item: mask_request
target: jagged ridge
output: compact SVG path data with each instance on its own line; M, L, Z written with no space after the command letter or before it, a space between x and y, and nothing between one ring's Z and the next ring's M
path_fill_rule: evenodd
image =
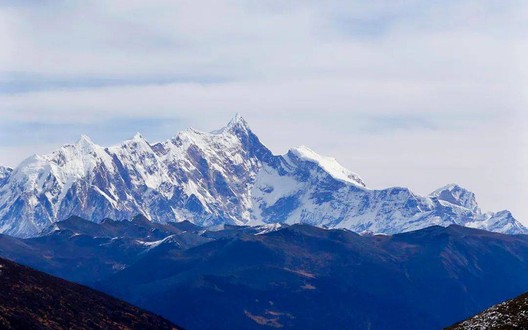
M151 220L159 223L188 220L203 226L227 224L305 223L333 228L347 228L357 232L396 233L431 226L456 224L506 233L527 233L526 229L507 211L496 213L481 213L473 194L457 186L447 186L426 197L418 196L406 188L398 187L380 190L368 189L358 175L345 169L333 159L321 156L306 147L293 148L285 155L277 156L261 143L244 119L237 115L225 128L209 133L189 129L166 141L152 144L139 134L121 144L106 148L99 146L83 135L76 144L66 145L49 155L29 157L13 170L7 170L0 174L0 232L23 237L35 235L51 223L76 215L95 221L108 217L120 220L142 214Z

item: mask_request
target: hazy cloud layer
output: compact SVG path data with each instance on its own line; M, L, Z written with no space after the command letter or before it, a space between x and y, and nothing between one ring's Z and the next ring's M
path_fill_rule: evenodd
M341 163L362 175L369 186L406 185L423 195L446 183L457 182L476 192L484 210L510 208L518 218L528 224L528 122L527 99L528 11L523 1L221 1L40 1L0 2L0 163L14 166L31 153L46 153L86 132L101 145L117 143L140 131L151 141L164 139L189 126L208 131L223 126L237 111L246 118L263 141L277 154L302 143L323 154L335 156Z

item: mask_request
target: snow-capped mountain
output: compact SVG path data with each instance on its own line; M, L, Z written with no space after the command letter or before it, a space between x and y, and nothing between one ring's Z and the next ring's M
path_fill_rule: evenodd
M256 225L276 223L304 223L333 228L346 228L357 232L394 233L412 230L434 225L456 224L506 233L524 233L528 232L508 211L493 213L482 213L476 203L474 194L456 185L445 186L426 197L415 195L409 189L398 187L380 190L369 189L358 175L342 167L335 159L321 156L306 147L293 148L282 156L275 155L259 141L244 119L237 115L225 128L209 133L189 129L164 142L151 144L139 134L119 145L105 148L97 145L84 135L74 145L66 145L51 154L31 156L14 169L0 170L0 232L22 237L35 235L51 223L77 215L97 222L105 218L128 219L141 213L154 222L189 221L204 226L226 223Z

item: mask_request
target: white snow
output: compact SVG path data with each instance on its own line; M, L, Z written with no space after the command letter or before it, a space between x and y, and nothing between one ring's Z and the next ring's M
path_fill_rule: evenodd
M322 156L316 153L312 150L305 146L301 146L289 150L299 158L309 162L313 162L317 164L324 170L336 179L349 183L363 187L365 187L364 183L358 175L350 171L339 164L335 158L330 157Z

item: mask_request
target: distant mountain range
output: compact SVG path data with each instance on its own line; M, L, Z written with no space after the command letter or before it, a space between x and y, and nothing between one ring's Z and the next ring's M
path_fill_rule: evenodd
M139 134L121 144L105 148L95 144L85 135L75 144L63 146L52 154L31 156L14 169L0 168L0 232L19 237L28 237L37 235L50 224L75 215L94 221L106 218L122 220L141 213L153 222L166 223L187 220L197 225L208 226L221 224L256 225L275 223L302 223L329 228L345 228L360 233L378 233L391 234L423 228L434 225L448 226L454 224L509 234L528 233L527 229L512 217L511 212L483 213L478 207L474 194L456 185L448 185L425 197L414 194L407 188L397 187L380 190L368 189L359 176L344 168L332 158L321 156L306 147L295 148L280 156L274 155L251 130L243 118L236 116L225 128L209 133L187 130L166 141L151 144Z
M0 255L60 277L84 284L156 313L188 329L324 328L339 329L439 329L464 319L494 304L528 291L528 235L505 235L453 225L446 227L434 226L416 231L392 235L360 235L344 229L324 229L307 225L268 224L259 226L243 226L223 225L205 228L186 222L159 224L140 216L128 221L115 221L108 219L96 223L76 217L52 224L37 237L23 239L0 234Z
M5 329L162 329L171 329L175 330L181 329L165 319L141 309L89 288L54 277L7 260L0 258L0 328Z

